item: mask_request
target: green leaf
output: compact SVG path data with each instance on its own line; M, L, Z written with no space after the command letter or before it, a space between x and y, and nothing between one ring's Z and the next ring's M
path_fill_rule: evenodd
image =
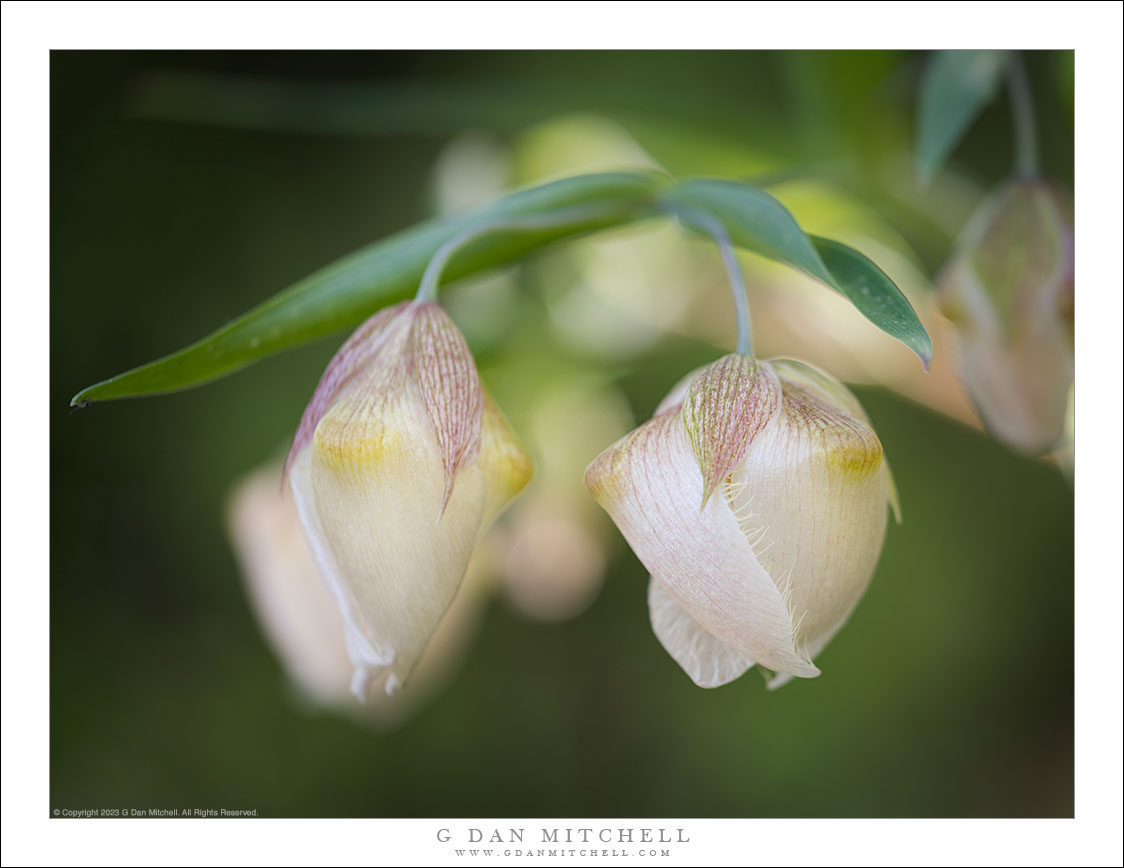
M815 236L810 237L823 261L832 274L839 289L869 321L916 352L927 370L932 356L932 341L908 300L891 279L876 265L860 252L840 242Z
M719 180L692 180L670 187L660 198L660 204L692 228L710 235L707 223L719 223L733 244L795 267L844 295L874 324L915 351L927 369L932 353L932 342L909 302L889 277L861 253L839 242L805 234L792 215L780 202L760 189L744 183Z
M576 208L573 221L525 231L495 231L468 243L450 259L443 278L450 280L511 262L533 250L554 241L634 221L652 214L656 197L668 180L660 174L643 172L616 172L572 177L512 194L470 215L427 222L360 249L291 286L203 339L170 355L81 390L70 403L77 407L93 401L166 393L196 386L230 373L277 352L297 346L359 323L379 308L415 293L427 263L444 243L469 230L503 218L542 215Z
M928 184L939 172L944 163L986 105L995 98L1007 60L1006 52L994 50L945 50L932 53L923 74L918 109L916 159L918 175L922 184Z
M837 289L834 280L807 236L791 214L778 200L759 188L740 182L711 179L700 179L682 182L668 189L661 198L661 203L688 225L705 233L706 228L700 224L699 214L721 223L733 244L774 260L788 264Z

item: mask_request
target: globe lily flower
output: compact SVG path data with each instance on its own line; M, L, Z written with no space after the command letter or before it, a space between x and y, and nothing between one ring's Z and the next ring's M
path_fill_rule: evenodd
M941 309L952 322L958 337L961 375L986 428L997 438L1022 454L1036 456L1052 448L1064 435L1069 395L1074 376L1073 343L1074 274L1072 209L1059 192L1041 180L1017 180L1006 185L982 207L966 229L956 256L939 279Z
M650 572L649 603L651 622L659 641L697 685L710 688L730 682L756 664L774 672L770 686L820 674L812 661L847 620L871 579L884 540L887 502L896 505L896 496L879 441L859 403L842 384L809 365L791 360L758 361L749 355L731 354L688 377L668 395L653 418L602 453L586 470L586 483Z
M361 700L378 685L390 695L404 684L457 592L474 548L489 525L532 476L532 463L512 430L484 390L463 336L441 308L432 301L413 301L380 311L363 324L332 359L303 416L287 464L291 487L310 548L343 618L348 655L354 666L350 690Z

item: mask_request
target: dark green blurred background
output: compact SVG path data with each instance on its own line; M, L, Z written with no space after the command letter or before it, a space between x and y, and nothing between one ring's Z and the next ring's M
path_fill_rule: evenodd
M602 592L580 617L552 625L526 619L497 596L455 677L402 728L384 733L296 701L251 614L224 528L223 509L231 485L286 441L340 336L273 359L212 385L179 395L67 410L77 389L186 344L341 254L430 215L433 167L445 145L467 128L505 141L554 116L579 110L611 118L676 174L821 173L896 225L930 277L953 240L926 216L926 195L911 199L886 182L883 166L908 158L910 116L922 56L902 53L126 53L52 53L51 538L51 797L53 807L253 807L266 816L1064 816L1073 815L1073 498L1067 481L1053 466L1021 460L980 434L881 388L858 389L894 466L906 523L891 527L874 582L849 624L818 660L825 675L768 694L755 674L713 692L695 688L658 644L648 625L645 573L618 539ZM1072 181L1072 54L1030 57L1048 172ZM644 417L682 373L719 352L698 341L671 338L613 372L637 414ZM956 156L958 177L988 187L1009 165L1009 119L1002 100L987 110ZM541 320L530 268L515 324ZM502 342L488 350L485 369L519 368L519 355ZM519 428L520 391L492 388Z

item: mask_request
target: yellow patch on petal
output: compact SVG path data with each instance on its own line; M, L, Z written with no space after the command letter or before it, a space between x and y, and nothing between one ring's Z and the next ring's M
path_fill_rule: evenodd
M809 439L818 448L829 467L858 476L870 475L881 466L883 453L881 444L874 432L864 423L809 396L799 394L798 390L786 388L784 411L790 423L803 428L811 435Z
M358 406L358 402L344 402L337 405L322 418L315 431L313 442L318 459L335 470L355 470L357 466L370 467L374 465L401 461L404 451L411 445L407 442L412 435L400 402L384 402L374 413L370 408Z
M420 431L415 407L421 399L416 386L409 382L407 362L404 347L409 332L404 321L392 326L394 332L386 337L383 363L373 366L353 380L317 424L312 440L319 461L334 469L351 472L386 464L396 465L418 447L414 440Z
M883 453L881 444L859 402L846 387L809 365L794 360L780 359L768 363L777 373L782 383L784 398L783 409L789 422L804 429L811 435L811 442L820 448L828 466L860 477L876 471L882 463Z
M832 436L824 439L837 441L826 446L826 457L832 466L855 475L869 475L880 467L882 459L882 449L877 437L862 439L849 436L845 437Z

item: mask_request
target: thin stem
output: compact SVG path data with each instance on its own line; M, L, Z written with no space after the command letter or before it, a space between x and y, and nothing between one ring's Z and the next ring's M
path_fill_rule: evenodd
M1014 120L1015 136L1015 161L1017 174L1024 177L1036 176L1038 172L1038 145L1037 141L1034 104L1024 64L1019 53L1012 52L1008 64L1008 82Z
M608 213L609 209L602 206L578 206L568 209L534 215L503 217L471 227L454 236L439 247L429 262L422 276L416 296L416 301L436 301L442 275L450 259L467 244L483 236L499 231L529 231L554 228L582 222Z
M736 353L743 355L753 356L752 339L752 324L745 282L729 235L722 223L709 215L699 211L677 207L674 212L682 224L698 228L712 236L723 260L734 302L736 312L737 330Z

